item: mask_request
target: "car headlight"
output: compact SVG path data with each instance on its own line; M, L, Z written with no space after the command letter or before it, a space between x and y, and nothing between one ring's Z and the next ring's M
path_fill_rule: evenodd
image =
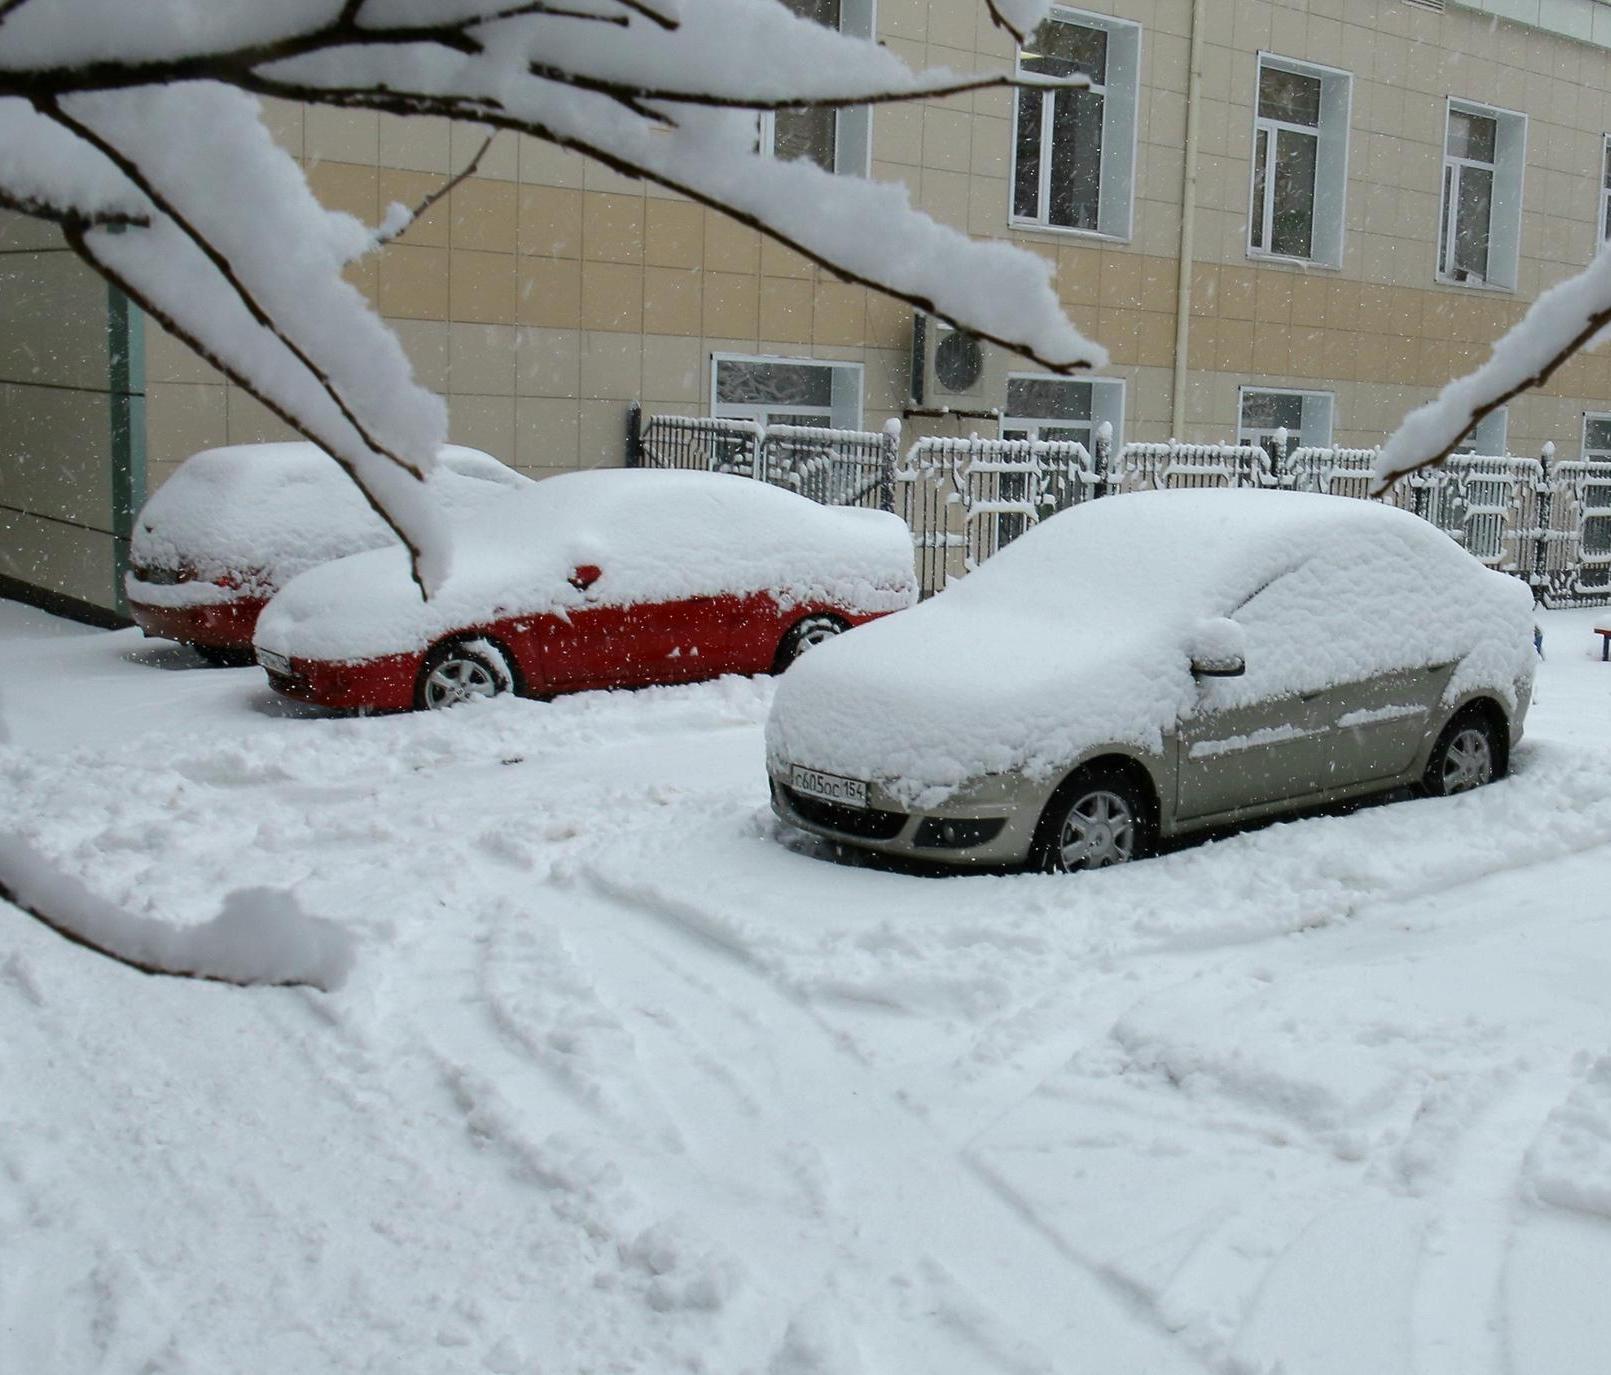
M290 677L292 672L291 662L288 656L263 648L257 648L256 657L259 664L270 672L283 676Z

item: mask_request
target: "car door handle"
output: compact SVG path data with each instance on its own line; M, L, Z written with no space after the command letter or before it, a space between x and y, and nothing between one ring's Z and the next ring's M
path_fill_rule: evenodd
M1310 693L1300 694L1299 700L1304 703L1310 702L1318 698L1323 695L1324 689L1308 692Z

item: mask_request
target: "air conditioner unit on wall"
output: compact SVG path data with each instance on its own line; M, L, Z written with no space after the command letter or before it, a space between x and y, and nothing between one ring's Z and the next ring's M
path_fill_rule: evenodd
M908 414L950 413L964 416L993 417L999 414L1001 376L999 362L993 367L990 352L975 335L919 311L913 317L911 372L911 403Z

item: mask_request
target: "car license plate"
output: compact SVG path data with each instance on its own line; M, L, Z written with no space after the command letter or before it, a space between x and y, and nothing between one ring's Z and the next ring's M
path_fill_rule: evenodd
M291 676L291 661L287 656L265 649L258 649L257 654L258 663L271 672L284 676Z
M799 793L825 801L858 808L867 808L867 785L864 781L848 778L794 765L791 769L791 786Z

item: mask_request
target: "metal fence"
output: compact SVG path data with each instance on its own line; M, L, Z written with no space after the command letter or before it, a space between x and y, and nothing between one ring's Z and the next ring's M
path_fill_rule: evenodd
M674 416L642 418L634 407L629 435L629 464L738 473L793 490L825 504L874 507L900 514L912 531L920 587L926 597L972 569L1040 520L1078 503L1120 492L1190 488L1253 487L1368 498L1376 450L1295 448L1282 457L1256 446L1136 443L1112 453L1100 440L1092 453L1079 443L924 437L901 454L898 426L877 434ZM1547 447L1544 457L1457 455L1438 468L1408 475L1378 499L1427 519L1489 566L1525 579L1547 606L1611 603L1611 462L1555 460Z
M899 429L877 433L782 425L764 426L748 421L675 416L644 418L635 406L629 416L628 465L734 473L777 485L826 505L894 509L893 481L899 444Z

